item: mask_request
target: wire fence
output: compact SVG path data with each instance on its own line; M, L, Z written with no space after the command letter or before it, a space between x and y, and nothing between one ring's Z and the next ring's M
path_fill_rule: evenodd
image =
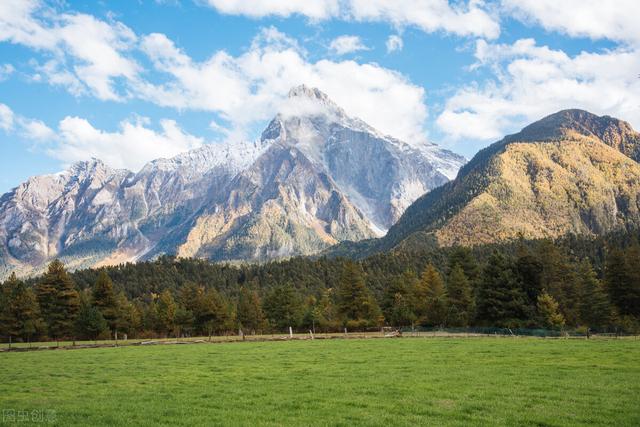
M445 335L458 336L511 336L530 337L553 338L588 338L592 337L607 338L635 337L636 335L620 331L592 331L584 328L578 329L563 329L559 330L545 329L509 328L487 327L466 327L451 328L429 327L404 327L399 329L403 336L441 336Z
M13 351L94 348L135 346L213 343L250 342L299 340L390 338L446 338L519 337L596 339L640 339L640 336L619 332L603 332L593 333L583 330L560 330L486 327L452 328L422 327L407 327L401 328L386 327L359 331L348 331L320 333L294 333L290 331L279 333L252 335L225 335L208 337L204 336L191 337L145 339L137 338L133 339L81 341L12 342L4 340L0 344L0 352Z

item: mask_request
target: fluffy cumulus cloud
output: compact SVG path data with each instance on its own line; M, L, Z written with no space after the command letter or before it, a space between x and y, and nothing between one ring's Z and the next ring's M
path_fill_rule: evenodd
M203 144L203 140L185 132L172 120L160 120L160 130L154 130L148 127L148 121L144 120L121 122L119 131L111 132L97 129L85 119L77 117L66 117L59 124L56 144L48 149L50 154L66 163L88 159L93 157L101 159L110 166L118 168L124 168L137 171L148 161L161 157L170 158L182 152L196 148Z
M23 45L41 52L50 58L39 66L36 80L46 79L50 83L67 87L72 93L79 94L88 92L103 100L114 100L121 99L123 95L117 92L115 88L117 79L132 81L137 79L140 68L134 60L128 57L128 52L135 46L136 36L129 28L118 22L107 22L99 20L90 15L77 13L57 13L37 0L2 0L0 4L0 41Z
M389 22L398 27L413 26L429 33L441 31L462 36L479 36L491 39L495 38L501 33L498 19L487 10L483 1L473 0L452 4L445 0L349 0L347 15L358 21L368 21Z
M35 119L30 119L22 117L18 119L19 128L19 133L24 137L30 140L37 141L43 141L45 142L50 141L55 138L55 132L50 128L43 122L39 120Z
M255 0L250 2L243 0L208 0L207 3L221 13L242 15L258 18L268 16L289 16L295 14L303 15L313 20L340 19L350 21L363 21L386 22L398 27L413 26L429 33L443 31L462 36L479 36L489 38L496 38L500 32L498 19L489 12L483 0L471 0L451 4L446 0L325 0L303 1L279 0Z
M232 135L256 122L270 119L284 100L290 88L303 83L320 88L349 113L363 119L381 131L409 141L421 142L425 140L424 125L427 115L423 89L410 83L403 75L375 64L363 64L353 61L333 61L325 59L314 62L307 60L305 51L292 39L273 28L266 28L254 40L249 50L238 56L232 56L223 51L217 52L204 62L196 62L162 34L151 34L142 39L142 48L151 59L156 70L169 75L168 83L146 83L137 88L141 96L161 105L184 109L202 110L216 112L229 124Z
M0 103L0 130L36 143L34 147L67 164L92 158L98 158L113 167L130 169L136 171L149 161L162 157L168 158L189 150L200 147L204 143L203 139L184 132L175 121L166 119L159 121L159 129L155 130L149 126L150 122L147 118L140 118L134 121L123 121L116 132L110 132L98 129L85 119L77 117L66 117L60 121L56 130L52 129L40 120L30 118L17 114L7 105Z
M141 99L167 108L212 112L212 130L231 140L255 136L256 126L271 118L281 107L290 88L302 84L320 88L350 114L359 117L383 132L417 144L424 141L427 112L424 90L400 73L377 64L337 58L313 59L297 41L272 27L262 29L243 53L233 55L221 49L198 61L162 33L136 34L125 25L109 17L102 19L78 12L64 12L38 0L4 0L0 2L0 41L25 46L39 53L32 79L63 87L71 93L113 101ZM475 61L468 71L481 70L483 79L455 87L439 109L435 125L453 140L472 139L488 142L558 109L576 107L626 118L640 128L640 111L637 106L640 89L640 27L635 21L640 12L640 2L633 0L603 2L592 0L502 0L494 3L481 0L328 0L306 1L264 0L200 0L222 13L260 18L267 16L302 16L315 22L333 19L354 22L387 22L400 34L406 26L430 33L438 32L476 38ZM175 122L163 121L155 131L143 122L124 121L116 133L95 129L87 120L67 117L55 132L41 122L16 115L6 106L0 103L0 128L39 141L56 141L51 154L68 162L94 155L120 167L137 168L152 156L170 156L201 144L203 140L183 132ZM492 41L500 35L500 19L508 16L570 36L614 41L615 48L572 55L537 44L534 39L524 39L508 44ZM367 49L358 36L345 35L332 40L330 49L336 56ZM403 49L403 39L395 33L386 40L387 53ZM14 72L12 64L0 65L0 80Z
M564 52L537 45L534 39L521 39L512 44L489 44L482 40L477 42L475 54L477 61L474 67L488 67L495 73L495 77L483 83L472 83L461 88L447 100L444 110L437 118L437 124L444 132L456 139L465 138L491 140L518 129L525 124L561 109L570 108L582 108L598 114L608 114L629 120L636 128L640 127L640 111L637 106L640 95L640 81L637 77L640 70L640 52L630 47L622 47L598 53L584 52L571 57Z
M15 114L11 108L5 104L0 103L0 129L8 133L20 135L20 136L33 141L45 141L50 139L54 136L54 132L40 120L32 119Z
M122 23L113 20L105 21L89 15L74 12L62 13L36 0L7 0L0 3L0 41L22 45L40 53L32 79L63 87L74 95L93 96L101 100L119 101L134 98L142 99L161 106L184 110L206 111L215 114L219 133L230 139L254 138L255 126L271 118L285 99L290 88L303 83L321 88L350 114L358 116L383 132L417 143L424 141L427 113L424 90L413 84L403 75L374 63L324 59L312 61L298 42L272 27L261 30L244 53L233 56L223 50L213 52L206 60L196 61L164 34L137 35ZM57 157L70 161L88 156L102 157L115 166L135 167L149 160L149 153L154 156L172 155L196 145L196 140L171 131L180 128L165 121L160 132L155 132L138 123L123 123L120 132L113 133L90 130L90 124L79 119L69 119L55 132L35 121L21 123L19 133L34 140L54 139L65 142L50 152ZM301 2L290 11L285 7L279 14L300 13L321 18L325 13ZM335 46L341 52L363 47L358 38ZM336 13L331 2L326 2L328 15ZM2 127L10 126L8 116L3 113ZM225 10L232 14L235 2L228 2ZM141 136L138 142L129 136ZM142 69L142 63L149 64L147 69Z
M619 0L613 1L591 0L502 0L504 13L511 14L524 21L541 26L549 30L558 31L573 37L586 37L594 39L607 39L625 42L640 43L640 26L637 19L640 15L640 3L636 0Z
M386 48L388 53L396 52L397 51L401 51L403 48L403 40L401 36L397 35L390 35L387 40L386 43Z
M331 51L338 55L342 55L355 52L369 49L362 41L360 37L352 35L344 35L338 37L331 41L329 48Z

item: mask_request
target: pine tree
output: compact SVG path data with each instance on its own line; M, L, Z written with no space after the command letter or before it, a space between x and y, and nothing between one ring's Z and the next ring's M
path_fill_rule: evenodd
M468 326L473 312L473 300L471 286L461 266L457 264L452 268L447 281L447 292L449 311L449 319L448 323L452 326Z
M534 256L541 261L543 266L540 289L545 289L559 304L567 324L576 325L579 317L577 304L578 300L579 284L575 269L575 263L564 249L550 240L545 240L537 244L539 245ZM526 289L530 298L532 295L530 289Z
M417 322L422 325L427 325L427 305L430 286L432 279L427 273L431 266L430 264L422 273L413 291L413 299L414 313L416 314Z
M337 294L337 310L345 325L349 322L363 326L376 324L381 315L379 307L367 288L365 282L361 269L354 261L347 261L343 267L339 282Z
M575 326L578 323L579 313L578 301L579 297L579 282L574 263L566 257L559 261L558 277L553 290L548 291L559 304L564 317L567 324Z
M115 298L116 304L116 316L114 326L114 330L119 333L123 333L128 335L131 331L134 320L132 317L135 313L133 309L133 305L129 301L124 292L120 292Z
M264 315L258 294L242 286L240 289L237 306L237 319L240 327L254 333L262 328L264 323Z
M390 321L393 323L391 319L394 306L396 300L396 296L403 296L407 294L407 288L402 278L402 276L394 275L391 279L386 287L385 287L381 303L381 308L384 315L388 322Z
M214 332L220 332L224 330L229 316L225 302L221 296L215 289L211 288L202 295L202 301L197 310L195 315L196 319L196 323L202 326L210 338Z
M26 286L24 282L18 279L13 272L0 290L3 296L1 297L5 304L0 307L0 334L13 337L11 339L20 338L26 340L30 339L35 335L38 330L42 328L40 318L39 308L36 297L33 291Z
M190 336L193 330L195 319L193 312L181 305L178 305L176 310L175 319L175 331L177 338L185 335Z
M264 307L265 313L272 328L280 332L287 331L289 327L296 329L301 322L303 313L303 308L299 298L293 287L289 282L275 287L267 294L264 300Z
M417 285L415 293L417 299L416 303L417 307L416 313L420 320L420 324L436 326L444 326L447 320L448 312L446 291L442 277L433 265L429 264L423 272Z
M612 321L612 307L604 287L598 278L589 261L585 257L578 266L579 294L578 303L580 324L587 326L591 328L601 329L608 326Z
M390 324L398 326L404 326L413 325L417 319L416 313L417 309L414 303L414 298L418 280L413 272L409 271L405 271L402 275L393 277L389 285L385 291L382 304L383 313Z
M519 249L519 254L516 261L516 268L518 273L529 304L533 305L537 304L537 300L543 289L543 280L544 266L541 260L524 247Z
M224 320L222 324L222 329L225 331L234 331L237 327L237 318L236 305L221 294L221 296L223 302L224 312Z
M77 316L79 308L79 295L72 280L66 271L63 264L58 260L54 260L49 265L47 271L38 284L36 289L37 297L41 310L42 316L47 326L49 336L58 340L63 337L72 335L75 330L75 320Z
M93 292L92 296L93 304L100 312L107 324L109 329L114 333L118 328L118 308L115 294L113 288L113 284L110 278L104 269L102 269L99 274L96 282L93 288Z
M629 261L622 250L617 248L613 248L607 252L605 267L605 281L607 290L611 300L621 315L632 314L637 308L633 306L634 298L630 296L630 291L633 287L628 269Z
M514 261L496 250L489 259L484 269L478 290L476 319L478 323L490 326L513 327L520 326L527 317L527 309L526 296L522 288Z
M137 337L143 328L143 308L142 304L138 301L132 303L130 303L128 310L129 310L128 317L130 320L130 332L132 333L131 337Z
M177 313L178 322L182 324L181 329L183 333L203 332L208 333L204 312L206 309L205 292L205 288L192 282L188 282L180 289L178 301L179 309L180 313Z
M145 307L143 312L142 321L143 326L144 330L148 331L152 331L156 333L161 333L163 332L159 314L158 309L158 305L157 301L153 300Z
M458 265L462 268L465 275L471 286L474 286L480 278L482 272L478 263L470 248L466 247L456 246L449 255L448 271L451 272L456 265Z
M81 299L78 316L76 320L76 332L80 338L96 340L99 335L105 331L107 331L109 327L106 321L97 307L89 303L88 299L85 297Z
M202 304L202 300L204 296L205 290L203 286L199 286L193 282L187 282L180 288L178 296L178 303L186 309L194 313L194 314L198 312L199 308L198 306Z
M628 283L627 281L628 287L626 294L625 302L620 310L621 314L625 314L637 317L640 317L640 246L635 239L632 244L625 250L625 262L627 267Z
M173 333L175 329L175 325L177 306L173 296L169 290L165 290L160 296L157 304L158 318L161 329L165 334L169 335Z
M541 325L546 328L553 329L561 329L565 324L564 316L559 312L559 305L551 295L543 291L538 297L537 302L537 309Z
M394 300L389 319L389 324L397 326L409 326L413 327L417 319L417 318L413 310L413 305L409 294L397 293L394 296Z
M325 328L335 328L339 327L337 314L335 305L332 298L333 290L331 289L324 289L318 302L315 308L316 313L315 315L318 323L316 327L327 329Z
M304 312L303 316L302 325L305 329L308 329L315 332L316 328L321 325L326 324L326 319L323 318L321 308L320 308L318 299L315 296L311 295L306 298L304 306Z

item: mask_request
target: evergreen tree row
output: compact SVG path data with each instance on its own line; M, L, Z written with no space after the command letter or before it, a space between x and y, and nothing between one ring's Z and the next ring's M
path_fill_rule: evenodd
M632 233L623 233L604 239L589 240L570 237L556 242L547 240L470 248L448 248L419 251L398 251L361 260L296 258L262 265L232 266L191 259L160 258L156 261L68 273L60 261L52 261L44 275L25 282L12 275L0 286L0 338L13 340L114 338L119 336L146 337L210 336L215 334L284 332L290 327L302 331L359 330L384 326L466 327L471 326L542 328L551 329L588 328L594 331L638 331L640 315L640 246Z

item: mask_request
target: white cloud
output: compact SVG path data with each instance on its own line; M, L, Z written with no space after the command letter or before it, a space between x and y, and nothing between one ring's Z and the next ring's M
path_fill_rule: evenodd
M453 6L446 0L349 0L349 15L354 19L360 21L376 21L389 22L398 27L414 26L428 33L442 31L462 36L479 36L492 39L498 37L500 30L499 21L489 13L484 6L484 2L480 0L471 0L466 3L458 2Z
M538 45L533 39L523 39L511 44L488 44L483 41L477 41L475 67L491 67L496 77L482 84L474 83L461 88L447 100L444 110L436 120L439 128L454 139L470 138L488 141L498 139L506 133L515 131L531 121L565 108L582 108L597 114L607 114L630 121L636 128L640 127L640 110L637 105L640 94L640 81L637 77L640 66L640 51L631 48L623 47L600 53L583 52L572 57L561 51Z
M49 154L67 163L84 160L94 157L102 160L110 166L118 168L124 168L137 171L149 161L161 157L169 158L181 153L198 147L203 144L203 140L185 132L172 120L160 120L160 131L156 131L145 126L144 120L136 122L125 121L120 124L120 129L115 132L109 132L97 129L86 120L78 117L66 117L60 122L57 143L48 150Z
M278 0L208 0L208 4L222 13L241 15L257 18L273 15L287 17L294 14L301 14L313 20L340 19L350 21L364 21L387 22L397 27L414 26L428 33L443 31L462 36L479 36L493 39L500 34L498 19L489 12L482 0L459 1L452 5L446 0L326 0L304 1Z
M11 108L4 104L0 103L0 128L9 133L16 133L30 140L37 141L44 141L54 137L55 133L41 121L28 118L14 113Z
M10 64L0 64L0 81L6 80L15 70L13 66Z
M296 41L272 27L262 30L245 53L233 56L223 50L215 52L205 61L195 61L163 34L155 33L138 38L129 28L118 22L106 22L89 15L74 13L61 13L34 0L8 0L0 3L0 40L24 45L43 53L45 60L33 65L37 73L31 79L63 87L74 95L91 94L101 100L143 99L159 105L179 109L207 111L217 114L229 127L222 133L230 138L245 138L252 126L271 118L291 87L304 83L318 87L325 91L350 113L359 116L384 132L409 140L424 140L424 122L427 116L423 89L412 84L401 74L374 64L360 64L352 61L308 60L307 53ZM299 13L318 18L334 14L336 10L329 1L326 8L301 2L278 9L280 14ZM352 43L335 43L336 51L364 48L358 39L344 39ZM151 62L153 69L143 72L140 65L131 57L132 53L145 55ZM230 14L245 3L223 2ZM266 2L269 8L279 2ZM261 10L258 2L254 10Z
M175 121L166 119L159 121L160 130L148 128L149 120L145 118L139 118L135 121L122 121L118 131L112 132L97 129L86 119L68 116L61 120L56 132L41 121L16 114L7 105L0 103L0 129L35 143L38 150L45 150L48 155L61 161L66 164L95 157L116 168L125 168L136 171L149 161L162 157L169 158L186 151L199 147L204 143L203 139L183 131Z
M505 11L524 21L540 25L546 29L561 32L573 37L588 37L594 39L607 39L619 41L636 43L640 42L640 26L637 21L640 14L640 3L636 0L619 0L613 1L591 0L502 0L502 5Z
M255 0L251 1L241 0L207 0L208 4L224 14L243 15L255 18L259 18L267 16L276 16L287 17L296 14L302 15L315 20L326 19L339 13L339 0L305 0L301 1L281 0Z
M65 53L74 59L73 70L78 79L84 83L99 99L110 100L115 100L121 97L114 89L114 79L119 78L130 80L136 79L139 68L136 62L124 56L123 53L132 47L136 41L136 36L129 28L122 24L117 22L109 24L88 15L78 14L70 15L65 13L60 20L61 26L54 30L60 42L66 46Z
M126 56L126 52L135 46L136 36L129 28L118 22L107 23L89 15L77 13L59 13L36 0L3 0L0 4L0 40L23 45L43 52L51 56L47 63L38 69L52 84L65 86L74 94L90 92L101 100L117 100L122 98L115 88L116 79L135 80L140 69L137 63Z
M24 118L19 119L20 128L20 132L22 136L30 140L39 141L49 141L53 140L56 136L55 132L40 120Z
M0 41L9 41L13 43L24 45L38 49L51 50L55 48L57 41L55 36L50 28L45 28L41 23L34 19L32 15L36 13L42 6L38 0L3 0L0 4Z
M403 40L401 36L397 35L390 35L387 40L386 43L386 48L388 53L391 53L397 51L401 51L403 48Z
M148 83L142 84L136 88L140 95L160 105L216 112L226 121L231 123L231 134L238 135L238 131L258 122L270 119L277 110L291 87L304 83L321 89L350 114L358 116L383 132L411 141L424 141L424 123L427 116L423 89L410 83L405 77L398 73L375 64L360 64L354 61L341 61L321 60L313 63L306 59L306 54L295 41L273 28L267 28L256 38L247 53L234 57L221 50L203 62L195 62L163 34L151 34L142 40L142 48L151 59L156 69L171 76L169 82L156 85Z
M46 78L48 83L54 86L62 86L70 93L75 96L80 96L86 93L86 87L83 83L73 71L68 69L64 64L57 60L50 60L41 65L36 65L35 69L38 73L33 76L33 81L41 82L44 75Z
M14 113L7 105L0 103L0 129L7 131L11 130L13 128L14 118Z
M427 112L423 89L413 84L403 75L374 63L362 64L352 61L308 60L306 51L294 40L272 27L262 30L245 53L233 56L221 49L203 61L195 61L163 34L151 34L140 38L124 25L115 21L107 22L82 13L62 13L35 0L7 0L0 3L0 40L23 45L42 52L45 59L34 65L36 72L32 79L63 87L74 95L91 94L101 100L143 99L166 107L214 112L229 126L224 133L230 138L244 138L253 125L271 118L291 87L303 83L318 87L327 93L350 114L358 116L383 132L411 141L424 141ZM458 34L480 34L490 37L497 32L476 24L488 18L482 2L474 0L452 6L445 0L413 1L399 0L398 4L376 1L283 2L266 0L254 2L249 12L245 2L222 0L211 2L226 13L252 14L256 16L301 14L314 19L341 17L352 20L387 20L397 26L416 25L427 31L451 31ZM357 39L344 39L352 43L335 43L336 52L363 47ZM151 61L153 70L144 70L132 57L133 53L146 55ZM406 8L415 7L414 13L408 13Z
M331 41L329 48L333 52L338 55L342 55L358 51L365 50L369 50L369 48L364 44L359 36L349 35L344 35L336 38Z

